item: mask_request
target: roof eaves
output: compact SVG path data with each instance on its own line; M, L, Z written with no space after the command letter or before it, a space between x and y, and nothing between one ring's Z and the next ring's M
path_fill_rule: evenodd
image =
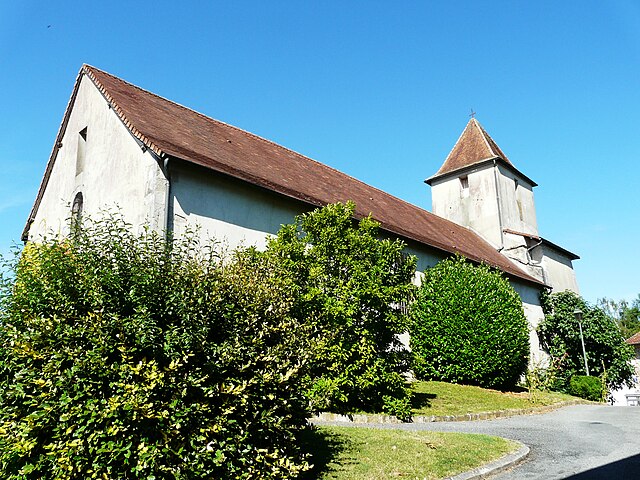
M472 164L453 170L448 171L440 174L436 174L423 181L431 186L434 181L437 180L449 177L455 177L465 173L469 173L480 167L481 167L489 163L497 162L508 170L514 174L519 176L527 182L533 187L539 186L538 184L527 176L522 173L509 162L504 159L500 156L495 156L486 158Z
M499 159L499 157L489 157L478 161L474 163L454 170L450 170L446 172L438 174L438 173L424 180L424 182L431 186L434 181L437 180L449 177L456 177L462 174L472 172L494 161Z
M543 239L541 237L537 235L524 232L521 232L507 228L503 228L503 232L510 234L517 235L528 238L538 241L540 241Z
M494 150L491 146L491 144L487 138L488 134L480 125L478 121L474 118L472 120L473 124L479 132L480 135L484 141L486 147L491 154L492 157L501 157L499 153L501 152L498 152L494 151Z
M502 266L489 262L485 259L460 250L456 245L447 245L431 240L427 240L404 230L387 224L376 219L374 215L371 217L380 224L381 229L405 239L411 240L438 250L448 255L456 254L457 253L474 262L479 264L483 264L499 270L509 277L535 285L538 288L544 288L548 287L547 285L523 271L506 257L502 257L511 264L513 271L508 271Z
M546 245L563 253L568 256L571 260L575 260L580 259L580 257L574 253L573 253L562 247L544 238L540 239L542 240L543 245Z

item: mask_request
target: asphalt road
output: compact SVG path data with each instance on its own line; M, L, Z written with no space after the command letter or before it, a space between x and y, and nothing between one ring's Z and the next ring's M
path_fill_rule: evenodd
M555 479L585 480L590 479L640 479L640 408L584 405L561 408L548 414L518 416L487 421L463 422L442 422L422 424L366 425L375 428L397 428L409 430L425 430L489 434L517 440L529 446L530 453L526 460L507 471L491 477L496 480Z

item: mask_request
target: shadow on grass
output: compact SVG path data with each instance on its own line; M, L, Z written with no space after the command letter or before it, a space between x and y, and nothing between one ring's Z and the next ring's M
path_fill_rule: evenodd
M308 480L322 478L329 473L339 471L342 467L350 464L357 463L356 454L358 449L356 444L345 436L314 427L304 431L301 439L301 443L303 451L308 452L311 456L309 463L313 464L313 468L300 477L303 480Z
M432 406L430 401L438 397L436 394L419 392L413 392L411 400L411 405L412 409L430 408Z

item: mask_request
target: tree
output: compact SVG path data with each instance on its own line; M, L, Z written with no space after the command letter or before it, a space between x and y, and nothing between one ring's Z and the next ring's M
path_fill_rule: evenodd
M528 324L523 312L522 303L518 295L501 273L491 269L485 265L474 265L459 255L442 261L424 273L421 285L411 309L411 348L415 356L415 373L420 378L441 380L450 382L508 389L514 386L526 370L529 351Z
M602 308L590 305L578 295L570 291L566 291L550 294L544 293L541 298L545 319L538 325L538 335L543 349L554 359L564 358L559 364L557 376L558 383L556 387L567 391L571 377L586 374L584 363L579 324L573 312L577 309L582 311L582 329L588 366L591 375L601 375L606 371L607 388L615 389L629 383L634 372L630 361L633 357L633 349L624 343L624 338L614 319L607 315Z
M598 299L597 306L602 309L605 313L616 321L624 338L629 338L640 331L640 295L631 303L631 307L626 300L616 301L611 299L605 298Z
M409 414L409 395L404 375L410 368L410 356L397 337L407 331L407 320L403 311L413 292L412 280L415 270L416 259L403 253L404 244L398 240L379 239L378 223L367 217L354 221L355 205L337 203L299 216L294 224L283 226L275 238L270 240L264 256L274 270L281 272L297 288L295 309L299 319L311 321L314 327L316 344L309 397L314 409L342 412L361 410L386 411L403 417Z
M292 313L294 287L263 265L241 257L225 263L191 239L169 242L154 233L132 234L130 227L113 218L78 227L71 238L26 245L14 275L4 276L0 316L0 474L3 479L78 478L294 478L308 466L297 440L310 412L303 393L309 360L310 331Z

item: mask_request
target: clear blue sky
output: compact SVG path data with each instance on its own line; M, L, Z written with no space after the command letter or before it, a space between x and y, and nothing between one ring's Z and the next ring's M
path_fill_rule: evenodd
M633 299L640 293L638 244L639 236L640 124L635 119L640 108L640 3L636 1L397 1L230 1L166 2L2 1L0 8L0 253L19 238L33 201L80 65L86 62L158 94L293 149L429 210L431 202L429 187L422 182L440 167L465 125L471 108L516 167L539 184L535 192L540 235L582 256L575 264L582 295L591 302L602 296Z

